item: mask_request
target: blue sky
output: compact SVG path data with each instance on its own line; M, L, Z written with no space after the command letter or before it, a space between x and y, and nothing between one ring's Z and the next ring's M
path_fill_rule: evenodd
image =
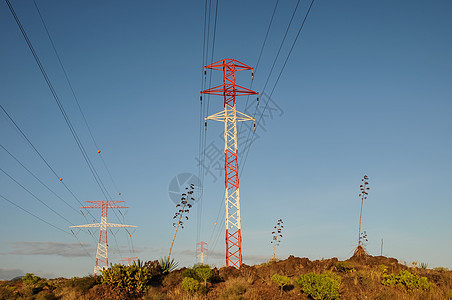
M452 176L451 142L452 47L451 1L350 1L316 1L271 98L246 160L240 155L243 246L244 264L261 263L272 256L271 231L279 217L285 221L284 237L276 255L282 258L292 255L316 259L331 257L348 258L357 244L360 201L358 197L361 177L368 174L371 189L363 211L363 228L369 234L368 253L378 255L384 239L383 254L408 262L415 261L452 268L450 228L452 204L448 189ZM197 158L199 141L201 76L203 52L204 2L104 1L47 1L38 1L38 5L105 162L120 192L119 196L90 137L33 2L11 1L66 111L111 197L130 207L124 218L109 212L109 222L125 222L139 227L131 240L124 230L109 236L110 261L114 263L124 256L137 256L147 261L167 255L174 230L171 224L175 208L168 195L168 184L180 173L198 174ZM104 199L67 126L6 4L0 4L1 104L80 201ZM0 279L7 279L30 271L48 277L85 275L92 272L97 241L84 230L77 234L91 258L72 235L58 231L0 198ZM213 61L232 57L255 68L275 1L229 1L219 3ZM204 198L193 207L185 228L177 234L173 257L183 265L191 265L197 261L195 251L198 236L207 243L209 264L224 265L224 209L222 176L211 163L212 173L204 175ZM297 1L280 1L251 88L269 96L310 2L302 0L265 91L264 85ZM76 208L80 206L2 114L0 118L1 144L56 193ZM1 148L1 168L74 225L87 223L85 218L67 206L39 183ZM0 194L63 230L71 225L36 200L4 174L0 172ZM222 150L222 125L213 122L208 124L206 144ZM254 112L255 98L237 100L240 111ZM221 97L210 97L209 114L221 111ZM245 72L237 77L238 84L250 88L250 74ZM221 83L221 74L213 73L211 87ZM210 30L213 34L213 6ZM101 211L91 210L98 219Z

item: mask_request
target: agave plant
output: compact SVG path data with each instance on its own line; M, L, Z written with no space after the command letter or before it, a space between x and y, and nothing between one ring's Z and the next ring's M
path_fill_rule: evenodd
M173 259L171 259L168 257L163 257L159 259L159 263L162 271L162 274L167 274L173 271L177 268L178 264L178 263L174 261L174 257Z

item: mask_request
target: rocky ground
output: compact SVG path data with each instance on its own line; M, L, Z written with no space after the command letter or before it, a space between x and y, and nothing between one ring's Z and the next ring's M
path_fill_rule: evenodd
M231 267L213 269L213 275L206 284L195 281L197 288L191 291L181 284L187 274L186 268L179 269L165 275L157 275L143 293L133 295L125 293L123 289L107 284L102 284L100 278L89 277L68 279L62 278L45 280L39 277L0 282L0 299L60 299L64 300L81 299L187 299L379 299L452 299L452 272L444 268L429 269L424 265L420 267L400 264L396 259L379 256L364 255L359 257L355 256L345 261L339 261L335 258L312 261L308 259L291 256L285 260L274 261L252 266L243 265L239 270ZM300 286L300 274L311 274L309 278L319 278L323 281L305 283ZM275 274L281 275L285 283L281 286L274 277ZM337 282L337 295L333 290Z

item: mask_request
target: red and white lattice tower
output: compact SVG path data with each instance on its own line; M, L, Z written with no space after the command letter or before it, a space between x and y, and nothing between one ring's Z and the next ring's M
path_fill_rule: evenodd
M129 207L115 205L116 203L120 203L125 201L85 201L89 203L93 203L94 205L82 207L81 208L102 208L101 222L99 223L87 224L83 225L71 226L69 227L76 228L100 228L100 235L97 249L95 265L94 270L94 276L97 276L98 271L108 267L108 254L107 231L107 227L113 227L117 228L126 227L135 227L137 226L109 223L107 223L107 212L108 208L127 208Z
M247 115L236 110L236 97L246 95L258 95L258 93L235 84L235 71L252 70L254 69L234 59L224 59L204 67L206 69L210 69L223 71L223 85L215 87L202 91L201 94L209 94L223 96L224 100L224 110L207 117L206 120L212 120L224 122L224 138L225 144L224 148L225 158L225 202L226 210L225 214L226 236L226 266L233 266L238 268L242 265L241 228L240 205L238 162L237 131L237 122L244 121L255 121L255 119Z
M197 251L201 252L196 256L200 257L200 264L203 265L204 263L204 259L207 255L204 253L209 250L208 249L204 247L208 244L202 241L196 244L199 245L199 248L197 248Z

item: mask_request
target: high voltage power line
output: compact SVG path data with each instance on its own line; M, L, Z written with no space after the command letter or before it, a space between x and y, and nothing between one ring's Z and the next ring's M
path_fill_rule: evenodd
M274 59L268 75L262 90L261 95L264 92L270 79L275 66L280 54L282 48L286 39L288 33L299 6L301 0L298 0L289 22L287 26L276 55ZM252 142L252 138L254 137L254 131L250 140L251 130L249 130L248 133L247 140L246 138L245 150L246 152L247 147L250 147ZM258 107L256 105L255 113L254 111L253 117L256 117ZM267 34L270 28L269 26ZM261 52L261 54L263 49L262 47ZM261 59L258 59L258 63L259 61ZM259 125L259 121L258 124L256 125ZM247 156L246 154L245 159ZM276 5L275 8L276 10Z
M60 66L62 70L67 83L73 96L83 120L86 127L88 131L92 141L97 150L103 164L115 188L117 193L119 194L120 190L118 186L113 178L109 169L103 158L100 148L89 125L89 124L80 104L65 68L48 29L40 10L35 0L33 2L37 11L44 28L51 44Z
M45 164L52 172L63 185L66 189L75 199L80 205L80 206L84 206L83 205L76 195L72 191L65 183L59 175L55 170L43 156L23 131L14 120L10 114L6 111L4 107L0 104L0 108L3 112L5 116L5 117L20 134L30 146L34 151L41 159ZM94 221L96 218L88 211L87 212L93 217ZM84 215L83 212L82 215Z
M63 63L62 61L48 29L44 19L38 6L35 0L32 0L34 4L47 35L51 44L60 66L62 70L67 83L73 96L88 132L100 158L104 167L107 172L112 183L116 190L116 193L122 198L123 198L122 194L121 194L117 184L112 175L104 159L101 151L99 146L94 137L93 131L91 129L79 102L78 98L72 85ZM117 218L120 223L121 221L115 210L114 213ZM105 192L107 190L104 185ZM127 240L129 244L129 236ZM132 239L131 236L130 234L130 239ZM101 182L103 186L103 182L101 181Z
M0 147L7 153L19 164L31 175L42 185L54 195L59 199L62 201L69 207L77 213L79 213L80 212L67 202L47 185L41 180L31 171L22 163L9 151L1 144L0 143Z
M86 249L77 237L73 234L72 234L65 230L45 220L34 214L28 210L15 203L7 198L0 194L0 197L11 204L12 205L27 213L28 214L46 224L60 231L70 235L74 236L87 255L92 259L93 259L89 252Z
M267 29L264 40L261 47L256 65L254 69L254 73L258 73L257 72L259 65L266 43L268 37L273 21L276 11L278 6L279 0L277 0L270 19ZM249 97L248 95L245 104L245 110L248 105ZM251 90L254 82L253 78L250 83L250 88ZM240 133L242 130L243 126L241 123L239 130Z
M257 120L257 126L259 125L265 111L276 87L279 81L287 63L290 56L298 39L306 21L308 17L315 0L312 0L304 17L296 36L287 55L283 65L279 73L275 83L269 95L264 108L262 112ZM251 147L251 142L250 143L250 144L246 151L245 157L243 162L242 165L242 172L248 156L249 150ZM254 137L255 131L252 134L251 140L250 141L252 141L253 137ZM256 111L254 115L255 118L256 116L257 108ZM264 92L263 90L262 93Z
M20 21L9 0L5 0L22 34L46 82L59 109L62 114L65 121L68 126L73 137L85 161L102 193L107 200L111 199L105 186L96 169L90 159L80 139L67 114L40 60ZM36 3L34 2L36 8L46 31L64 74L78 106L96 148L98 148L91 130L84 115L73 88L70 82L59 55L58 54L55 46ZM116 183L115 183L107 166L101 157L103 163L113 183L118 190ZM116 218L121 222L118 216L115 211ZM61 176L58 180L62 181ZM101 153L99 149L97 153ZM121 195L119 191L117 195ZM39 154L42 159L44 158ZM45 163L50 167L47 162ZM55 176L56 172L54 172Z
M197 225L197 234L195 246L195 250L197 248L196 243L200 242L202 215L202 204L204 188L205 170L205 164L204 164L206 155L205 151L206 139L207 139L204 124L204 117L208 115L210 99L210 94L204 102L201 95L200 98L200 117L199 140L198 163L198 178L200 178L201 189L198 194ZM204 90L207 85L207 78L203 67L209 63L209 55L210 53L210 62L213 62L215 46L218 11L218 0L215 3L215 13L213 23L213 37L211 49L209 53L210 39L211 16L212 6L212 1L205 0L204 13L204 22L203 43L201 77L201 90ZM210 84L212 75L210 72L209 77L209 86Z
M72 124L42 65L9 1L5 0L13 15L22 33L55 100L84 158L99 187L107 200L111 198L108 193L107 189L87 154L86 150ZM214 6L211 0L205 0L204 15L204 25L203 58L202 56L203 65L207 65L209 61L213 62L218 11L218 0L216 0L215 11L215 17L211 18L212 10ZM200 133L198 149L199 160L198 173L203 187L205 172L204 162L206 158L205 150L207 137L202 123L205 115L208 115L210 101L207 96L206 101L202 101L200 107ZM65 76L92 140L97 149L99 148L95 140L86 118L82 110L55 46L51 38L40 11L35 1L33 0L40 17ZM278 83L297 40L314 2L314 0L312 0L296 37L281 69L264 108L257 118L257 125L259 125L271 97ZM274 67L279 55L291 23L300 2L299 0L296 7L277 54L264 86L263 92L267 86ZM256 70L259 64L269 33L279 1L275 5L265 37L264 41L260 50ZM202 205L202 197L199 197L197 237L198 241L201 233ZM246 140L249 145L245 150L244 160L241 167L241 174L246 161L254 135L249 139L251 133L251 129ZM211 82L212 74L210 72L208 81L203 71L201 85L202 89ZM41 158L57 177L60 178L31 143L25 136L29 142ZM104 160L101 159L114 185L118 189ZM43 184L38 178L16 159L16 161L38 180ZM253 116L256 117L257 113L257 107ZM63 199L54 193L58 197L66 203ZM200 190L201 196L204 190ZM214 39L211 44L210 38ZM3 146L1 147L10 154ZM211 29L213 33L211 38Z
M51 82L37 54L22 25L9 0L5 0L20 30L40 70L40 71L44 78L59 109L62 114L65 121L68 126L73 137L82 155L98 185L106 200L111 200L102 181L87 154L85 149L66 112Z
M0 194L1 199L2 198L6 201L20 209L37 219L56 229L65 233L71 235L69 232L47 221L32 213L26 209L17 204Z
M0 167L0 171L2 172L13 181L28 193L42 204L61 218L66 221L70 224L74 224L73 223L56 211L39 198L33 193L23 185L17 180L8 173L5 171Z

